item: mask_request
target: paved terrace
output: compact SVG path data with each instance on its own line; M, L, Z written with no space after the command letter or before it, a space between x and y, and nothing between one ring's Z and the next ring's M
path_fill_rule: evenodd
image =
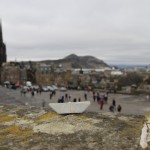
M0 104L2 105L6 104L20 105L29 105L37 107L42 107L42 103L44 99L45 103L45 107L49 107L48 104L57 102L60 97L66 93L69 93L67 94L71 95L71 101L75 98L81 98L81 101L85 101L84 98L84 91L69 90L65 92L57 91L56 90L56 95L50 101L50 92L43 92L40 94L36 94L34 95L36 96L32 97L30 92L25 95L21 95L20 89L15 90L6 88L4 87L0 87ZM122 114L139 115L143 115L148 111L150 110L150 101L147 100L145 95L136 96L132 95L113 94L109 94L108 102L109 103L104 105L103 110L100 110L99 104L95 101L94 103L92 96L92 92L88 92L90 93L87 93L88 97L88 100L92 101L90 107L85 111L92 112L100 112L102 111L107 112L109 111L109 107L112 102L112 98L116 100L116 105L120 104L122 107ZM103 94L105 93L100 93L100 95Z

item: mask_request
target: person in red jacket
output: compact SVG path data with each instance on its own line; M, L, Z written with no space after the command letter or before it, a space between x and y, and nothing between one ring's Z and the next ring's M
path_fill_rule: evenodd
M99 101L100 107L101 111L103 109L104 101L102 99Z

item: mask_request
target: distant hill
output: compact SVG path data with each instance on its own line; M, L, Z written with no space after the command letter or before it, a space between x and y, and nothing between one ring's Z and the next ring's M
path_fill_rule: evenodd
M103 61L95 57L91 56L78 56L74 54L72 54L62 59L54 60L49 60L39 61L41 62L45 62L43 63L49 64L62 65L63 68L67 68L69 69L74 68L72 69L79 68L87 68L98 69L106 67L111 67L108 65Z

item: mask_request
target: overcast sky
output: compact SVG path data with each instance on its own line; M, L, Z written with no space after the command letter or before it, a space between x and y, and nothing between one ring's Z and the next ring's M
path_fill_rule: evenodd
M109 64L150 64L150 0L0 0L0 15L3 31L3 38L7 48L7 53L8 61L15 60L38 60L62 58L73 53L79 55L79 56L90 55L94 56L104 61Z

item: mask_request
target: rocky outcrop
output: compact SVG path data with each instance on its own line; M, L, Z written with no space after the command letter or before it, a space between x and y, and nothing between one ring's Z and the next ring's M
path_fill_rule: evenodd
M141 149L139 145L141 129L142 125L142 117L138 116L127 116L117 115L110 113L88 113L68 115L60 115L56 114L49 108L45 109L33 107L25 106L14 106L8 105L2 106L1 104L0 109L0 149L18 150L20 149L24 150L28 149L33 150L39 150L43 149L52 150L76 150L80 149L85 150L109 150L107 149L116 150L127 150L131 149L135 150L139 150Z

